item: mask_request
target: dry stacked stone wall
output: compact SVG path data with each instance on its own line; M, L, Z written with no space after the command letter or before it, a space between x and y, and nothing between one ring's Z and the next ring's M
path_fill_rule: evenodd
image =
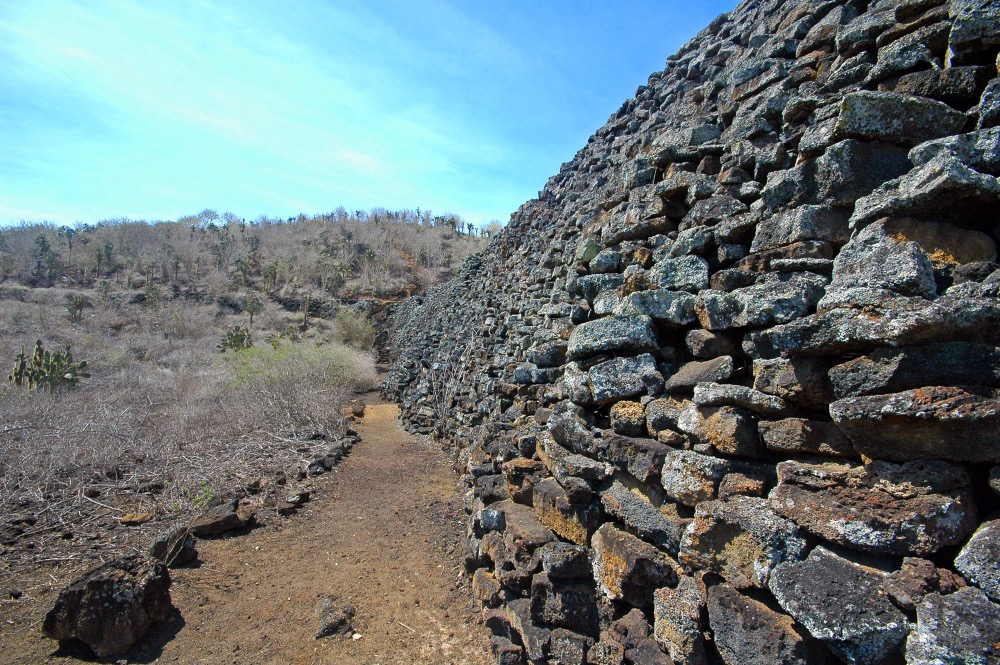
M384 390L401 403L407 428L441 437L468 482L469 569L499 663L582 665L842 663L999 663L1000 647L1000 272L996 262L1000 228L1000 3L994 0L812 1L749 0L716 20L668 61L511 220L485 253L467 260L456 279L396 308L390 342L394 365Z

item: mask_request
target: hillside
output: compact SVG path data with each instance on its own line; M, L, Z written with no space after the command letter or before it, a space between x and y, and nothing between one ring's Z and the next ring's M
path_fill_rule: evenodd
M996 251L1000 197L1000 5L989 0L747 0L720 17L651 76L481 254L466 260L457 278L401 305L393 318L392 373L383 390L400 403L409 430L437 434L465 475L472 581L500 663L646 664L1000 663L1000 589L997 578L1000 496L1000 275Z
M5 593L30 596L71 572L132 549L145 550L164 522L187 522L211 507L241 498L275 511L275 503L316 475L308 466L355 440L344 412L355 396L376 386L375 326L387 305L449 276L461 260L486 242L458 217L408 211L337 212L317 217L246 222L210 211L174 222L114 221L73 228L31 223L0 230L0 512L0 563ZM36 340L40 343L39 359L69 350L65 365L31 374Z
M232 214L209 210L170 222L151 222L122 219L70 226L23 222L18 226L0 229L0 279L10 279L27 286L94 286L105 280L134 289L148 283L215 297L247 287L275 294L310 293L319 298L398 297L420 292L444 277L468 255L483 248L481 239L498 230L496 223L481 231L454 214L433 215L428 211L378 209L350 212L340 208L328 214L279 220L262 217L249 222Z

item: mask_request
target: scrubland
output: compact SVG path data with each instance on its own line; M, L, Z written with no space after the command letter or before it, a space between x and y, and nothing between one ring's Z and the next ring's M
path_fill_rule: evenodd
M390 301L424 289L483 241L458 232L457 225L423 224L383 213L248 224L239 221L121 222L70 230L35 224L0 230L3 259L0 287L0 368L5 378L21 348L30 357L36 339L50 352L70 348L75 362L87 362L79 385L39 389L0 380L0 578L20 590L46 583L39 564L92 559L143 546L150 534L122 523L150 521L150 526L186 519L223 498L251 497L262 506L303 477L306 465L325 444L345 434L345 408L354 393L375 388L374 326L368 317ZM249 348L224 342L248 334Z

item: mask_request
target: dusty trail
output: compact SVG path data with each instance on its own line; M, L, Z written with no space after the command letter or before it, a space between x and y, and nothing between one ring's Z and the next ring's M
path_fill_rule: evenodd
M461 503L449 463L439 450L404 433L396 424L397 406L385 404L368 405L360 430L363 440L333 473L324 476L316 496L297 515L238 537L198 542L200 567L173 570L171 595L180 615L130 654L129 662L188 663L263 663L388 665L395 663L473 665L490 664L488 632L479 622L461 568L463 530ZM352 635L313 639L319 623L315 607L329 595L355 607ZM54 657L55 645L36 632L15 646L9 642L0 655L0 663L75 662L75 658Z

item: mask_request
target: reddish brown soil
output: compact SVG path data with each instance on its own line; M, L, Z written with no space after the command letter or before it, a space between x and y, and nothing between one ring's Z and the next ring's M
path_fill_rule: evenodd
M464 526L456 479L445 456L432 445L405 434L396 424L397 408L390 404L369 405L359 431L364 439L338 467L314 485L314 499L291 518L277 518L245 535L198 542L199 565L172 571L172 599L179 613L129 653L126 662L286 664L421 664L486 665L490 662L487 630L479 622L462 568ZM5 603L0 613L0 663L83 663L79 649L62 649L40 634L41 619L56 597L54 592L23 603ZM352 634L314 639L319 624L316 609L322 599L332 596L356 609Z

